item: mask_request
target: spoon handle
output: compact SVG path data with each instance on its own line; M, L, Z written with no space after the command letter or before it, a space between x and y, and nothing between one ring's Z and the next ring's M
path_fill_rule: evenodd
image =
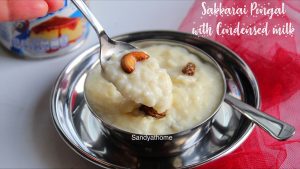
M98 35L105 34L104 31L103 27L101 25L94 15L87 6L82 0L71 0L73 3L81 12L89 22L95 30L96 31Z
M289 138L294 135L296 129L292 126L269 115L263 112L262 112L255 108L233 97L229 95L225 95L225 102L232 106L235 109L255 123L266 131L277 140L285 140Z

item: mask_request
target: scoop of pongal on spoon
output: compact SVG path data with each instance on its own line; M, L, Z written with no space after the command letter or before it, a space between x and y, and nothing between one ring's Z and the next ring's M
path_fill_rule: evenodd
M97 19L82 0L71 0L74 4L81 12L89 22L96 32L98 36L100 47L100 54L99 56L100 64L103 69L104 78L109 81L112 82L122 95L126 98L128 98L133 101L147 106L153 108L158 112L164 112L171 106L172 96L172 85L170 77L165 70L160 68L157 61L148 57L143 59L140 51L133 51L138 50L135 46L125 42L116 41L110 38L105 32L103 28ZM126 68L125 72L121 70L120 65L121 58L115 53L121 53L126 54L132 51L136 57L132 57L132 53L126 57L123 67Z
M170 77L166 70L161 68L160 67L157 60L151 57L144 52L140 51L126 51L119 54L115 54L106 62L102 65L103 69L103 74L104 78L114 84L117 89L124 97L142 105L152 108L159 114L164 115L167 110L171 107L172 101L172 82ZM149 114L153 116L153 113Z

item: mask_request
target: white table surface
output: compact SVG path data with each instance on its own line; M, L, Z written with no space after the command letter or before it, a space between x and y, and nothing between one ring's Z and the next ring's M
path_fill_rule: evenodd
M92 32L84 46L77 51L64 57L42 60L25 60L17 59L0 47L0 168L95 168L96 166L86 161L70 149L62 140L54 128L50 114L49 105L50 92L59 74L66 65L69 62L77 55L75 54L94 44L96 41L94 32ZM193 3L193 0L90 0L90 6L100 20L109 35L113 36L124 33L135 31L158 29L176 30Z

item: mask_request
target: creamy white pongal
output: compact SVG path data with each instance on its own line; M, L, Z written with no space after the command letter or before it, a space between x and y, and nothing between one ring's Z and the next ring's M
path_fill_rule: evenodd
M189 53L185 48L166 45L155 45L141 49L148 53L151 59L155 60L154 62L158 63L159 70L166 71L171 81L171 91L172 95L171 102L165 117L158 119L148 115L138 110L142 103L138 103L133 99L122 95L113 84L101 76L99 64L88 73L85 84L85 91L86 97L90 105L97 115L101 117L105 121L113 125L118 128L134 133L140 134L155 135L171 134L191 128L207 119L213 113L217 107L223 94L223 83L221 74L210 64L202 61L193 54ZM193 63L196 67L194 74L191 77L183 73L182 70L188 63ZM150 74L152 75L140 78L147 81L159 78L154 76L162 76L160 75ZM141 91L141 94L149 92L149 91ZM143 85L143 80L137 83ZM150 91L155 94L157 92ZM144 72L137 72L142 74ZM115 76L121 76L119 74ZM152 96L158 98L158 96ZM143 79L147 77L148 79Z
M148 59L141 61L135 63L135 70L131 73L126 73L120 65L123 54L131 51L127 51L118 55L113 55L108 61L103 64L103 68L104 70L102 74L104 78L113 84L117 89L126 99L131 100L139 104L145 105L149 107L153 107L159 113L167 111L171 107L172 101L172 83L170 77L165 69L160 68L158 61L153 57L149 57Z

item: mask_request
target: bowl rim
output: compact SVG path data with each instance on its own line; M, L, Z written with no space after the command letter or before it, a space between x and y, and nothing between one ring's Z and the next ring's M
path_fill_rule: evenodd
M149 42L154 44L153 45L168 45L176 47L177 46L185 49L191 54L193 54L201 61L209 64L216 69L218 73L221 77L222 85L222 94L220 98L217 100L219 100L217 105L207 118L205 118L205 120L199 122L195 125L186 129L174 133L166 134L142 134L130 132L115 126L104 120L100 115L96 113L88 102L88 97L86 96L86 92L82 92L84 93L84 98L86 101L87 105L89 109L96 118L98 120L102 123L103 123L104 127L108 128L111 130L119 132L123 134L129 135L142 136L166 136L174 138L178 137L196 130L200 127L205 124L212 119L219 110L224 102L227 87L224 73L220 66L215 59L214 59L208 54L202 50L191 45L187 43L174 40L158 39L142 39L144 40L139 40L131 42L133 44L145 43ZM97 62L93 64L91 71L96 65L100 64L99 63L98 59ZM86 80L85 78L84 89L85 90L86 88Z

